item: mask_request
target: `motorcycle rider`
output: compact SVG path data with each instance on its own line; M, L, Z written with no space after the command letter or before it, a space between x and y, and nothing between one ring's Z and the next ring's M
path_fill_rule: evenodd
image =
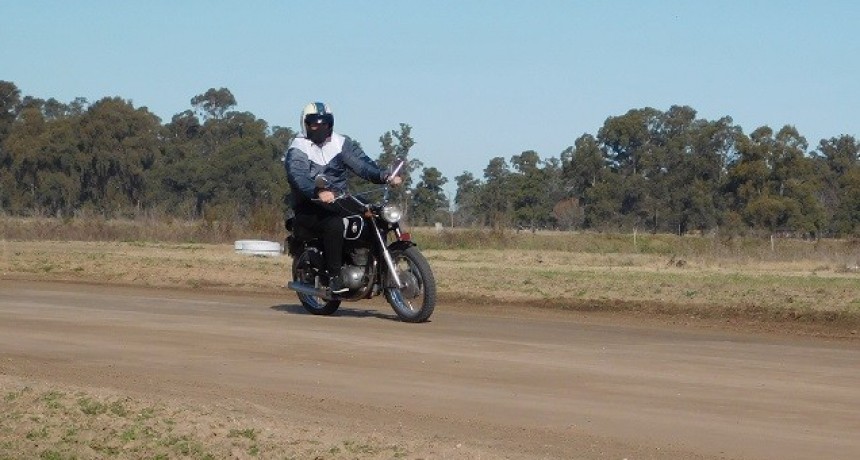
M342 293L348 290L341 279L340 273L342 262L344 223L341 209L332 204L336 196L347 192L347 168L364 179L379 184L389 182L393 185L398 185L403 181L399 176L391 177L366 155L357 143L348 137L334 132L334 117L330 108L322 102L313 102L306 105L301 113L302 134L292 141L285 156L285 167L291 190L290 204L295 214L295 224L321 236L328 279L323 278L323 282L327 282L332 293ZM329 185L325 188L316 188L315 179L319 174L328 179Z

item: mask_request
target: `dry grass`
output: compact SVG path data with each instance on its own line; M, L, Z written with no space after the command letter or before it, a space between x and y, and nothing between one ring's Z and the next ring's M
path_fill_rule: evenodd
M388 444L372 436L353 436L341 433L331 433L328 427L290 423L284 413L272 414L254 410L244 405L233 407L227 402L214 406L175 401L137 399L101 389L47 386L39 383L0 377L0 459L64 459L105 458L128 459L168 459L179 458L202 459L303 458L349 459L353 458L376 459L402 458L414 451L435 450L439 447L405 441L401 444Z
M287 257L251 257L237 254L230 245L154 243L47 241L9 242L0 242L0 272L3 276L50 280L76 280L93 282L176 287L217 287L238 290L272 291L285 284L290 262Z
M584 310L630 311L660 314L682 313L708 317L751 315L761 320L770 319L840 323L846 327L856 328L860 314L860 272L845 270L839 262L827 264L821 261L760 261L746 260L741 263L713 258L684 259L656 254L605 254L525 250L463 250L429 249L424 251L435 271L440 295L445 302L458 299L481 304L496 302ZM5 278L81 281L138 285L235 290L289 295L282 287L289 278L290 257L254 257L238 254L227 244L190 244L54 241L1 241L0 246L0 274Z
M48 240L95 241L136 241L190 243L223 243L242 238L272 238L283 234L283 223L266 222L264 226L230 221L213 221L209 220L187 221L150 217L142 217L134 220L124 219L107 219L97 216L82 218L19 218L0 215L0 235L3 239L16 240Z

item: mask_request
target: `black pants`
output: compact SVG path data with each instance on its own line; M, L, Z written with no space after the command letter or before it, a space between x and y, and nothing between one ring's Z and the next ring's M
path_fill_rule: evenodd
M295 224L322 238L326 268L329 276L339 275L342 264L344 225L341 211L318 205L296 210L295 219Z

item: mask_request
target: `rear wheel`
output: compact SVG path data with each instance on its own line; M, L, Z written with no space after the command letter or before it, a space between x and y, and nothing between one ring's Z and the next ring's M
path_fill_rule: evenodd
M302 293L297 293L299 299L304 308L311 314L320 315L331 315L340 307L341 300L327 300L320 297ZM310 262L310 256L307 251L303 251L300 256L293 260L292 269L293 280L307 285L314 286L316 281L316 272L313 268Z
M426 259L415 246L409 248L390 251L399 277L403 285L402 288L393 287L395 283L390 275L386 281L385 296L387 300L402 321L415 323L427 321L434 311L436 299L436 283L430 266Z

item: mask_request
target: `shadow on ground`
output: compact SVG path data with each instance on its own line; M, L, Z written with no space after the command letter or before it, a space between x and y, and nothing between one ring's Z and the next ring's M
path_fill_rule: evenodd
M367 309L347 308L341 307L330 316L343 317L365 318L370 317L395 321L399 321L399 319L394 313L385 313L375 310ZM282 304L269 307L273 310L290 314L305 315L312 315L300 304Z

